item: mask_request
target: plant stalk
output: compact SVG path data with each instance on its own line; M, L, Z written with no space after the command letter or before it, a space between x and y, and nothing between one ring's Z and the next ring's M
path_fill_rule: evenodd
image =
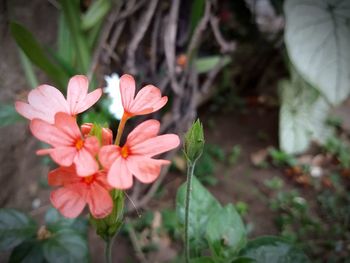
M108 237L108 238L105 242L105 262L108 263L112 263L112 249L114 241L115 235L112 237Z
M189 162L188 161L187 170L187 183L186 181L187 187L186 191L185 210L185 253L186 263L190 263L190 250L189 231L189 221L190 203L191 199L192 183L192 178L194 174L195 163Z
M127 121L130 117L128 114L124 113L121 120L120 120L119 124L116 138L115 143L115 145L119 146L120 142L124 129L125 125Z

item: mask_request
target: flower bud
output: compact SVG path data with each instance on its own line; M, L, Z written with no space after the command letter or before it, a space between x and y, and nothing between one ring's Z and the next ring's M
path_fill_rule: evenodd
M92 225L96 228L96 232L100 237L106 241L113 237L117 232L120 228L122 224L124 205L124 195L123 191L115 189L111 191L111 195L114 203L112 213L107 216L101 219L97 219L92 216L90 217L90 221Z
M204 143L205 143L202 123L201 123L198 118L197 121L192 124L192 125L185 135L184 146L184 152L187 159L187 160L193 164L199 159L203 151Z

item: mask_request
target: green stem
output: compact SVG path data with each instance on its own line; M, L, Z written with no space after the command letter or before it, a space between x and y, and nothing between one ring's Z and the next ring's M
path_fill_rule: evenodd
M112 248L115 236L111 237L107 237L109 238L105 241L105 262L108 263L112 263Z
M189 219L190 205L192 186L192 178L194 173L195 163L188 162L187 171L187 188L186 192L185 209L185 253L186 263L190 263L190 251L189 232Z

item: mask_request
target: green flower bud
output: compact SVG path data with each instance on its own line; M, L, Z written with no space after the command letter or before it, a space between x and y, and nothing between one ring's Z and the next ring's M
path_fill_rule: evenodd
M123 191L115 189L111 191L111 195L113 200L114 205L111 214L101 219L98 219L94 218L91 214L90 219L90 223L96 228L96 232L100 237L106 241L113 237L121 227L122 223L124 207L124 193Z
M187 159L187 161L192 163L193 164L199 159L203 151L204 143L205 143L202 123L201 123L198 118L192 125L185 135L184 146L184 153Z

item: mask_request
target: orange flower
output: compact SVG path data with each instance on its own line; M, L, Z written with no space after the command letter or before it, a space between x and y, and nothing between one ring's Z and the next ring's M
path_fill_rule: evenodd
M41 155L50 154L51 158L57 163L62 166L68 167L74 163L76 167L79 176L88 176L97 172L98 168L98 164L95 157L99 149L99 143L97 137L91 136L83 137L76 122L75 118L65 113L60 112L55 115L55 123L51 124L39 119L32 120L30 127L32 134L38 139L51 145L54 148L38 150L37 154Z
M75 116L89 108L98 101L102 94L102 90L99 88L88 94L88 80L86 76L78 75L71 78L68 84L67 95L67 101L61 92L57 89L49 85L42 85L31 91L28 96L28 100L29 104L24 102L18 101L15 103L15 107L18 113L30 120L37 118L53 124L55 120L55 114L59 112L64 112L72 116Z
M120 78L120 88L122 103L124 110L124 115L131 117L137 115L142 115L151 113L156 111L163 107L167 102L168 99L167 96L161 96L160 90L156 87L152 85L148 85L142 88L137 94L135 98L135 80L131 75L125 74Z
M50 186L57 186L61 187L51 192L50 198L54 207L58 210L66 217L71 218L75 218L81 213L85 206L87 204L93 217L98 218L102 218L110 214L113 208L113 202L109 192L111 189L106 180L106 173L102 171L99 171L94 174L87 177L81 177L77 175L73 166L69 167L60 167L50 172L48 176L48 182Z
M99 158L100 162L104 168L108 169L107 179L110 185L119 189L127 189L133 186L133 175L140 181L143 183L150 183L156 180L160 173L161 166L171 163L168 160L154 159L152 157L175 148L179 145L180 141L178 136L174 134L168 134L157 136L161 124L156 120L147 120L139 125L128 135L127 140L124 146L120 147L116 145L111 145L103 146L99 153Z

